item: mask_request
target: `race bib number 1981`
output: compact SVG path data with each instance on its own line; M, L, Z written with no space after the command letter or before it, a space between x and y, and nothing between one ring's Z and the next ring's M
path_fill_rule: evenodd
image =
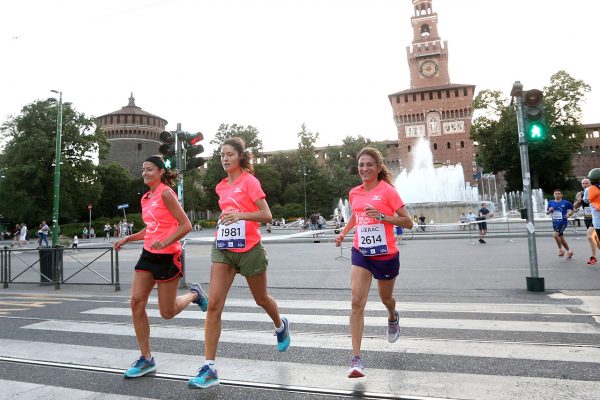
M385 254L388 254L388 250L385 229L383 224L375 224L371 225L358 225L358 244L360 253L365 256L373 256Z
M244 248L246 245L245 221L241 220L236 222L229 225L219 225L217 235L216 244L216 248L219 249Z

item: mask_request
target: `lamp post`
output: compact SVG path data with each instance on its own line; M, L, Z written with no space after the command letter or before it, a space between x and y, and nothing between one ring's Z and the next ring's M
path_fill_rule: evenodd
M306 169L306 164L303 164L302 167L303 180L304 192L304 218L305 222L307 218L307 196L306 179L307 173L311 171Z
M55 248L58 244L58 237L59 229L58 220L59 216L60 182L61 149L62 121L62 109L63 105L62 100L62 91L51 90L51 92L59 94L57 120L56 139L55 162L53 201L52 233L52 244Z

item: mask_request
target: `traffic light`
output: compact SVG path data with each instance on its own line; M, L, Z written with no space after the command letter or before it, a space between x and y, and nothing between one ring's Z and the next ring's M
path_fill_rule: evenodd
M528 141L541 141L546 138L548 129L545 121L544 112L543 92L537 89L525 91L523 101L523 111L524 133Z
M194 134L186 133L183 142L183 146L185 150L184 170L190 170L198 168L205 163L205 158L197 156L204 151L203 145L199 143L204 139L202 132L199 132Z
M176 163L175 157L176 153L175 149L176 145L175 143L176 139L175 135L173 133L166 131L160 132L159 139L162 143L158 150L162 154L165 161L165 167L169 169L174 168Z

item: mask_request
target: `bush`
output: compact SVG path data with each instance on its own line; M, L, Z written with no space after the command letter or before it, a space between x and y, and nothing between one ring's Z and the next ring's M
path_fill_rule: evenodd
M217 221L215 220L201 220L197 222L204 229L209 228L215 228L217 224Z

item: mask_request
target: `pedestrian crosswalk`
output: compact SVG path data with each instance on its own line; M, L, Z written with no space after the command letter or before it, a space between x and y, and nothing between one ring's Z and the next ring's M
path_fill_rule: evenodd
M386 314L382 305L375 301L367 304L363 348L367 377L355 381L346 377L347 363L351 354L351 342L347 327L350 301L328 300L277 299L282 313L291 321L292 343L288 353L277 353L270 318L250 300L239 297L228 299L223 316L223 331L220 338L218 363L221 381L300 387L321 391L368 393L384 397L405 395L425 398L466 399L600 399L600 326L593 311L576 305L568 296L537 303L473 303L399 302L401 338L392 345L385 340ZM129 321L130 311L128 304L122 299L109 304L87 303L77 312L66 317L30 318L20 324L18 330L21 335L0 337L0 357L117 369L125 369L139 354L135 341L135 333ZM162 321L153 298L149 306L153 352L160 373L192 377L202 361L201 353L205 314L190 307L172 320ZM15 391L28 389L28 384L11 381ZM35 390L50 390L46 387Z

